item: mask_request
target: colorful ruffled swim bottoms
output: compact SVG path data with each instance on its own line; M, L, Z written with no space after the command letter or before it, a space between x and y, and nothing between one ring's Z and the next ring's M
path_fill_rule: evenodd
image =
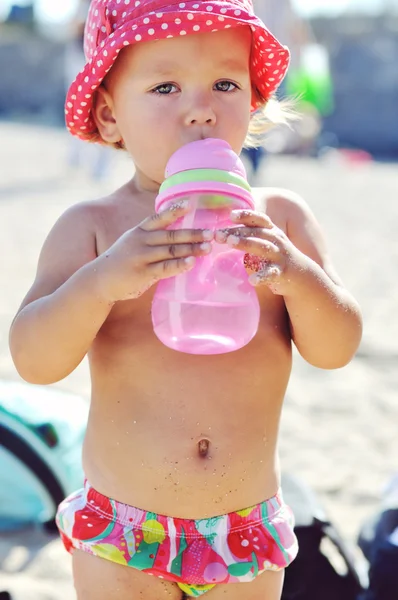
M147 573L176 583L185 594L197 598L218 584L250 582L266 570L278 571L288 566L296 556L298 549L297 540L293 530L293 516L291 510L283 501L280 490L274 497L259 504L233 513L202 519L192 520L159 515L118 502L99 493L86 480L84 488L71 495L60 504L57 515L57 523L64 545L69 552L78 549L119 564L135 568Z

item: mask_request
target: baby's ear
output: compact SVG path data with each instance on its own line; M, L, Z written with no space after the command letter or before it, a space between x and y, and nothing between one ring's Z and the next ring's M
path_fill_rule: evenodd
M122 137L119 131L116 120L114 116L113 101L110 93L102 85L97 89L93 105L92 114L100 135L104 142L111 144L115 144L121 141Z

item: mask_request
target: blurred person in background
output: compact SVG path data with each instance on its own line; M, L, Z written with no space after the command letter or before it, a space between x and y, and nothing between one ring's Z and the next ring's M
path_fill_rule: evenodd
M83 68L86 63L83 44L85 24L90 4L90 0L79 0L74 17L69 25L69 33L65 51L65 92L75 78L77 73ZM69 167L80 169L80 168L87 169L93 179L98 180L103 179L106 175L108 170L110 158L110 149L98 144L85 144L75 137L70 136L68 143L68 147L67 162Z
M278 41L289 47L291 54L291 62L288 74L278 93L279 98L292 98L299 117L294 127L274 130L264 146L244 149L243 156L249 160L251 169L250 178L255 181L266 155L266 148L270 147L275 152L292 152L296 154L309 155L317 153L317 141L321 128L321 120L323 115L329 114L332 108L332 95L327 52L323 47L316 43L310 24L299 16L292 5L291 0L254 0L254 5L256 12L261 19L269 24Z
M289 47L291 54L291 58L290 69L293 69L299 60L300 50L300 45L302 34L300 31L301 27L297 26L300 21L292 7L290 0L254 0L253 2L255 11L262 21L268 23L276 38L284 45ZM245 148L242 155L249 160L251 168L250 178L254 181L266 156L266 151L262 145L255 148ZM278 96L285 96L285 85L282 83Z

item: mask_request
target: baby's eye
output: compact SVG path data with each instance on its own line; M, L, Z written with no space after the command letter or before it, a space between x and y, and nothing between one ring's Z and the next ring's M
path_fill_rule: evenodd
M151 91L156 94L167 95L171 93L177 89L175 85L170 83L165 83L159 85L152 90Z
M222 80L224 81L220 81L215 84L215 88L219 91L224 92L230 92L236 90L234 89L239 89L237 85L237 84L227 80Z

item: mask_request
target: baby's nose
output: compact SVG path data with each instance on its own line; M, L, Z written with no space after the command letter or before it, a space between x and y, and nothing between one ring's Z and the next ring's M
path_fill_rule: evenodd
M216 116L214 111L210 103L206 102L198 102L191 106L187 112L185 121L187 126L192 125L215 125L216 121Z

